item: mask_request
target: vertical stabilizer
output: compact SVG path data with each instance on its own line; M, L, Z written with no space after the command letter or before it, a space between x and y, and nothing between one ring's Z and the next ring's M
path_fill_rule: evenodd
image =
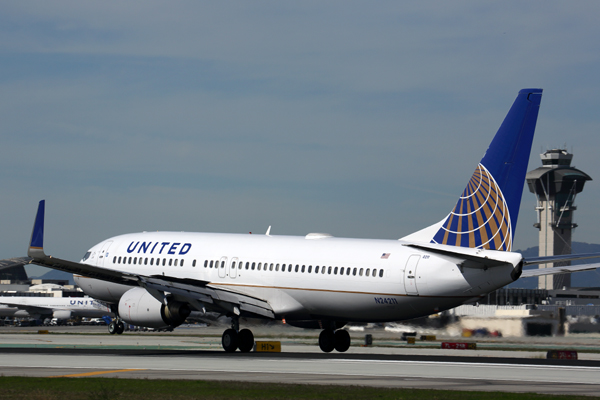
M506 117L451 213L442 222L403 239L416 240L455 246L510 251L517 221L526 172L543 89L522 89Z

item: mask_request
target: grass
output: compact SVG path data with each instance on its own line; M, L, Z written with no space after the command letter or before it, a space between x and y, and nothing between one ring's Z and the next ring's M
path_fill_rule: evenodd
M0 399L89 400L139 399L143 400L216 399L230 400L241 399L382 399L420 400L424 399L441 400L472 400L484 398L488 400L537 399L567 400L592 399L599 397L569 396L554 396L535 394L524 394L489 392L471 392L405 389L393 389L351 386L305 385L210 381L144 380L106 378L46 378L0 377Z

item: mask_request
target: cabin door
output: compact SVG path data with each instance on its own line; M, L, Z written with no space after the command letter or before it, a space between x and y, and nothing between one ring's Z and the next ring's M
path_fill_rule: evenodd
M105 259L109 257L109 253L108 251L113 241L108 241L106 242L105 242L100 251L97 263L97 265L101 267L104 266L105 260Z
M419 261L421 257L420 255L411 255L408 260L405 267L404 274L404 283L406 294L412 296L418 296L419 294L417 289L416 278L417 269Z

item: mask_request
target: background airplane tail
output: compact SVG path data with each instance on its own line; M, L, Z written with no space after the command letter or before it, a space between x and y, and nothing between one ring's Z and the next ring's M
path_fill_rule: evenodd
M523 89L519 93L506 117L454 208L446 218L439 223L407 237L402 240L416 240L455 246L510 251L516 226L528 163L543 89Z

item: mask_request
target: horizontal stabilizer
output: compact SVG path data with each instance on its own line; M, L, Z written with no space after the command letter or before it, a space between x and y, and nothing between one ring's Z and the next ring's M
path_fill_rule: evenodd
M413 243L405 245L414 248L433 254L452 259L458 264L473 268L486 268L499 266L503 266L509 264L516 266L521 261L521 257L519 253L504 252L491 250L476 249L436 244Z
M559 274L577 272L596 269L600 267L600 263L596 263L592 264L588 264L571 266L563 266L548 268L543 268L523 270L521 277L522 278L534 277L539 276Z
M587 259L596 258L600 258L600 253L582 253L580 254L569 254L552 256L536 257L528 258L523 260L525 265L533 265L551 263L562 262L566 261Z

